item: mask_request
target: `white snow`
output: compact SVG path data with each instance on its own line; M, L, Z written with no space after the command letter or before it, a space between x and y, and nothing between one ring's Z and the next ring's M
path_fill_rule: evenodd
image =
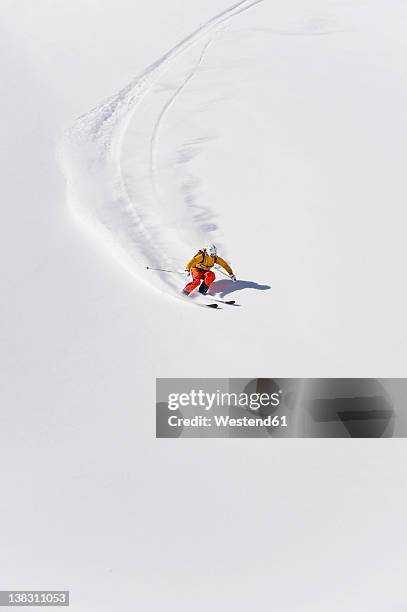
M95 0L49 1L3 0L0 7L2 217L0 255L2 261L0 423L2 478L1 588L69 588L74 611L105 610L278 610L282 612L399 612L405 608L403 568L406 501L402 477L406 454L402 441L282 440L154 440L155 377L405 376L406 332L405 248L407 51L405 2L393 0L284 0L234 3L230 1ZM243 305L215 312L174 299L182 285L181 276L150 273L146 265L181 268L207 241L215 241L240 280L227 295ZM220 275L218 289L228 289Z

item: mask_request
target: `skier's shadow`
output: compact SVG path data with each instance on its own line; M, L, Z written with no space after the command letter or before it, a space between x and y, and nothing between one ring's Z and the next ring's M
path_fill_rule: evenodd
M261 285L255 282L242 280L233 281L226 279L221 280L212 282L210 293L213 295L217 295L220 297L224 297L229 294L245 289L266 290L271 289L271 286L267 285Z

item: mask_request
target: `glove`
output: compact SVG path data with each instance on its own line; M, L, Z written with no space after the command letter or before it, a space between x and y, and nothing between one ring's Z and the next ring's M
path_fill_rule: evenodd
M231 280L235 282L237 280L235 275L234 274L230 274L230 276Z

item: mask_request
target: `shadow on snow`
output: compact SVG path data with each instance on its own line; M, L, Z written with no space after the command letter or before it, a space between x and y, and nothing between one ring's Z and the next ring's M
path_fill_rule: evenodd
M226 279L217 281L214 281L211 286L210 294L217 295L222 298L230 294L244 289L267 290L271 289L271 286L267 285L262 285L257 283L253 281L249 281L241 280L233 281Z

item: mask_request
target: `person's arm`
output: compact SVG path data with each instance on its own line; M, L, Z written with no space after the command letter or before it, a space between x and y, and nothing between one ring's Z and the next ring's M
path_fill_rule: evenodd
M231 268L225 260L218 256L216 262L217 263L222 267L224 268L227 273L231 276L234 276L234 274Z
M185 268L186 271L190 271L191 267L195 265L195 264L199 262L199 257L201 257L203 256L199 253L197 253L187 264Z

